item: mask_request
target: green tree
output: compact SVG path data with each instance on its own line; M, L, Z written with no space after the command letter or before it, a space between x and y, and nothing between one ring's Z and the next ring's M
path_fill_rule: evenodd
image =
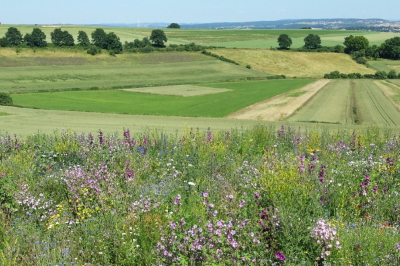
M0 105L6 106L10 106L13 105L13 101L10 95L7 93L0 92Z
M90 41L86 32L82 31L79 31L78 33L78 37L77 39L78 43L80 46L84 46L86 47L90 45Z
M281 34L278 38L278 44L281 50L282 49L289 49L292 44L292 39L286 34Z
M45 47L47 46L46 37L45 33L40 29L35 27L30 35L29 33L24 36L24 41L28 46L33 47Z
M180 29L181 28L179 24L177 23L172 23L166 28Z
M395 37L384 41L386 42L384 42L379 48L379 52L381 57L384 58L396 60L399 60L400 58L400 37Z
M59 28L57 28L51 33L51 37L52 43L56 46L73 46L74 44L74 40L72 35L67 32L69 31L63 31Z
M99 28L97 28L91 35L92 39L92 43L98 47L102 48L103 49L107 49L107 35L103 29Z
M23 39L23 37L19 30L18 29L14 27L10 27L5 34L6 39L8 40L9 46L16 46L22 43Z
M159 29L154 29L156 30L153 30L150 37L150 41L152 42L155 47L165 47L165 44L163 43L167 42L167 38L163 30Z
M369 47L369 43L368 39L363 36L355 36L349 35L351 36L346 37L344 43L345 47L346 45L345 52L348 53L356 52L358 51L365 50Z
M319 36L318 35L310 34L304 39L305 44L304 47L308 49L316 49L320 47L321 45L321 40Z
M9 42L7 38L6 37L2 37L1 39L0 37L0 47L7 47L9 46Z
M120 42L120 38L113 32L111 32L106 35L106 49L115 53L115 54L119 54L122 53L122 43Z

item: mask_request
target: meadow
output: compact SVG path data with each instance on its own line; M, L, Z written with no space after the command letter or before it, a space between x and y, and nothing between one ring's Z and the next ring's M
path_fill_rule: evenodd
M13 100L16 105L33 108L56 110L64 110L92 112L117 113L122 113L140 115L186 116L209 117L223 117L238 110L255 103L288 91L300 88L312 80L269 80L267 81L254 81L227 83L201 84L201 87L206 87L227 89L231 90L219 93L188 97L133 92L124 90L78 91L74 91L50 93L16 94L12 95Z
M260 125L249 129L222 131L187 129L178 136L159 132L132 134L127 128L119 134L106 135L101 131L91 134L63 131L45 135L35 134L24 139L8 136L0 137L1 160L0 164L1 218L0 229L0 265L271 265L398 265L400 261L399 164L400 138L391 131L374 127L352 131L343 129L332 132L299 131L294 128L283 126L277 130Z

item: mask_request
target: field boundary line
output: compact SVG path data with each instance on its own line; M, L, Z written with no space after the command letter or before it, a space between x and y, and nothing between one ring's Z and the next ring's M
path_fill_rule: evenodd
M325 85L321 87L318 91L307 100L298 108L291 114L285 118L285 120L293 116L298 113L301 109L309 104L316 96L317 95L333 81L331 80L329 80Z

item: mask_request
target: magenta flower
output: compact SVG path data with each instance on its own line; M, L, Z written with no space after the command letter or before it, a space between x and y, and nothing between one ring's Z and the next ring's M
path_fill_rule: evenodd
M285 255L279 251L275 252L275 257L280 260L283 261L286 259Z

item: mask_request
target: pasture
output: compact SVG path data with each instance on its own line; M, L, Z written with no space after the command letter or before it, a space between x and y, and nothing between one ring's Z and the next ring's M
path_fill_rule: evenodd
M281 51L261 50L247 49L217 49L212 52L238 62L242 66L250 65L255 70L266 73L278 75L283 74L292 77L303 77L322 78L324 74L339 70L343 73L353 73L372 74L376 72L372 69L368 68L363 65L358 64L347 55L346 54L324 53L313 53L301 52Z
M381 59L377 60L372 60L368 61L368 65L369 65L373 68L379 71L383 71L388 72L392 70L394 70L399 73L400 71L400 62L398 61L390 60Z
M270 80L268 81L259 81L228 83L202 84L201 86L214 88L229 89L224 92L191 97L182 97L176 96L138 93L121 90L81 91L74 91L50 93L16 94L12 95L14 104L26 107L53 110L65 110L89 112L97 112L126 114L149 115L174 116L215 117L223 117L247 106L272 97L285 92L300 88L312 80ZM168 87L165 90L172 88Z

